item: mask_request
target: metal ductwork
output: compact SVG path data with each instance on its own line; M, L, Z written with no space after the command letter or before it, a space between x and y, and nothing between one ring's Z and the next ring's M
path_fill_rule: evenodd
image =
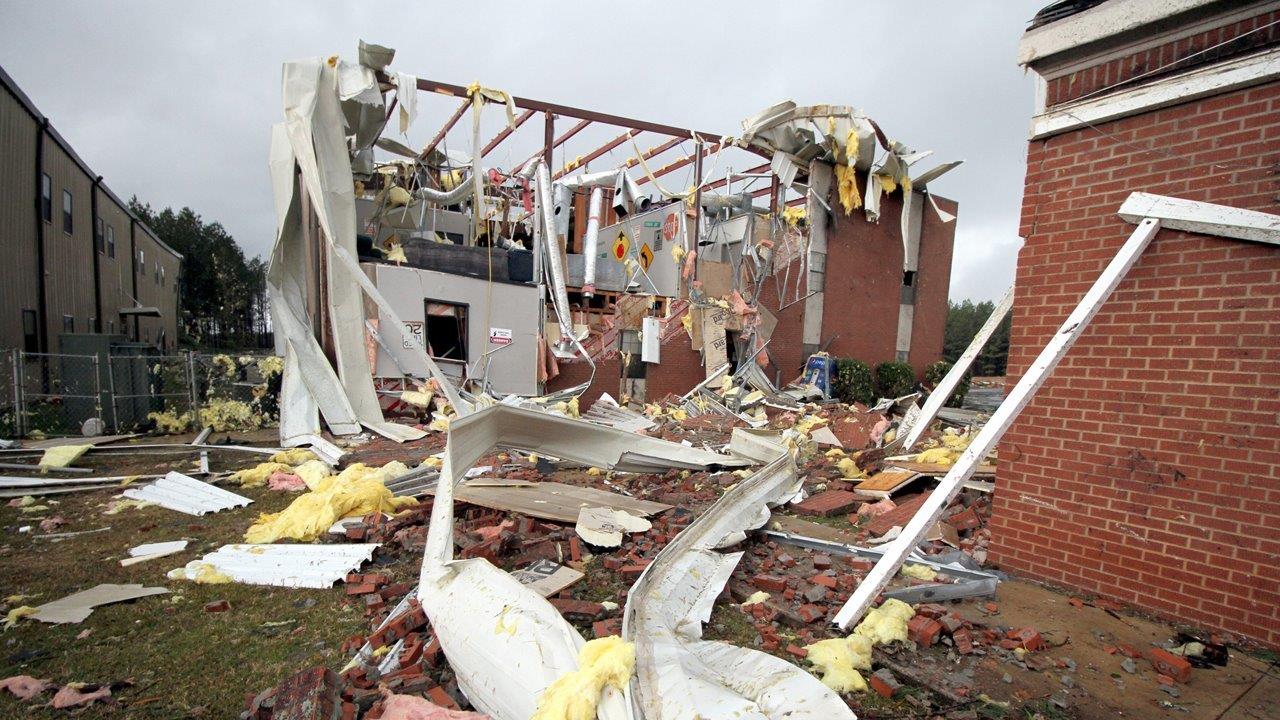
M589 297L594 295L594 286L598 248L599 228L603 202L603 188L598 185L592 188L589 202L588 221L585 234L583 251L584 255L584 278L582 290L583 294Z
M565 277L564 259L561 250L556 229L556 220L550 173L545 163L540 163L536 173L536 192L539 209L542 216L543 239L542 244L546 257L546 272L550 279L553 303L561 333L559 349L568 352L572 345L573 337Z

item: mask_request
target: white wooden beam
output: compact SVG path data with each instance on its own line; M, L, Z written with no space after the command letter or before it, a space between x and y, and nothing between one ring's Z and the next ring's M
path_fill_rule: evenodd
M1116 287L1135 263L1161 227L1160 220L1147 218L1142 221L1006 398L896 539L887 547L883 555L838 613L833 622L843 629L860 620L927 532L941 516L945 509L1047 379Z
M1280 47L1268 50L1185 73L1181 73L1132 88L1057 106L1032 118L1030 136L1033 140L1092 125L1261 83L1280 76Z
M983 349L993 333L1010 311L1014 297L1014 286L1011 286L974 337L970 344L930 394L923 406L920 416L907 435L899 452L904 453L909 451L932 422L963 377L976 357Z
M1243 240L1280 245L1280 215L1231 207L1217 204L1138 192L1134 192L1128 197L1119 210L1120 218L1132 223L1139 223L1144 218L1154 218L1160 220L1163 228Z

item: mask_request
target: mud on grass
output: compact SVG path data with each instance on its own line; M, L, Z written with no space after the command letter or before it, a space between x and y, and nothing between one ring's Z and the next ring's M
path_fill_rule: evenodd
M51 510L32 514L0 506L0 596L30 595L19 604L38 605L102 583L137 583L170 588L171 593L98 608L81 624L53 625L27 620L0 635L0 678L22 673L64 684L70 682L109 684L129 679L134 684L114 694L120 707L94 705L76 714L81 718L128 718L234 717L244 708L245 697L312 665L342 666L338 648L347 637L368 632L368 622L358 607L346 604L341 587L322 590L276 588L233 584L207 585L165 579L165 573L224 544L242 541L243 533L259 513L282 510L296 495L264 490L230 488L256 500L251 505L197 518L159 507L129 509L112 516L102 512L118 489L37 499ZM124 568L118 562L136 544L181 539L192 541L182 553ZM54 541L37 540L16 530L56 513L68 521L61 532L110 527L107 531ZM37 701L21 702L6 693L0 699L0 718L66 718L69 711L38 707ZM225 613L204 613L204 604L227 599L232 609ZM384 568L400 580L414 574L415 568ZM88 629L91 636L77 641L77 635Z

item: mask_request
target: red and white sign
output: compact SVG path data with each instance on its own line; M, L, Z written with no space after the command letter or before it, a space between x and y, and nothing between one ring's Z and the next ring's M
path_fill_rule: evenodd
M676 237L678 230L678 215L674 213L666 216L662 226L663 238L668 241L672 240Z
M512 343L512 329L491 327L489 331L489 343L495 345L507 345Z

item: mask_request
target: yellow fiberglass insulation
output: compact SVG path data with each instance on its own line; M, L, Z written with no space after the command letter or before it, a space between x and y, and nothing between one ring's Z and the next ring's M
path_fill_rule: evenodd
M256 365L261 375L265 379L281 374L283 371L283 358L276 356L265 356L256 360Z
M392 462L381 468L372 468L359 464L353 465L338 475L324 477L308 492L298 497L284 510L278 513L260 515L257 521L245 533L245 541L249 543L271 543L283 539L311 541L323 535L334 523L343 518L382 512L392 513L417 503L413 498L395 498L383 482L407 470L403 463Z
M792 227L796 227L807 218L807 209L803 206L793 206L784 208L782 214L782 218L787 225Z
M78 459L94 446L90 444L83 445L63 445L46 449L38 463L39 467L50 468L65 468Z
M149 412L146 418L156 423L156 429L163 434L179 434L184 432L189 428L191 420L191 413L186 413L178 414L174 411L167 411L162 413L158 412Z
M901 576L928 581L934 580L938 575L937 571L927 565L913 564L903 565L900 571Z
M200 423L202 427L210 427L217 432L222 432L232 430L246 430L259 428L264 424L264 418L254 413L253 409L245 402L234 400L219 400L210 403L200 409Z
M842 164L836 164L835 172L840 201L846 215L863 206L857 182L855 169Z
M907 631L907 622L916 614L912 606L902 601L890 598L878 607L871 610L854 630L854 634L867 637L876 645L894 642L906 642L908 638Z
M287 472L291 472L301 478L308 488L314 490L320 483L324 479L329 477L334 474L329 466L319 460L312 460L302 464Z
M271 462L287 464L291 466L296 466L317 458L312 451L306 448L292 448L274 454L270 458Z
M822 676L822 682L837 693L861 692L866 691L868 686L859 670L871 670L872 641L864 636L852 635L846 638L831 638L806 646L807 659Z
M400 393L400 400L410 405L418 407L429 408L434 397L434 394L430 392L423 392L407 390Z
M858 467L855 461L851 458L847 457L842 457L836 464L837 469L839 470L843 478L848 479L858 479L867 477L865 471Z
M930 448L922 452L916 456L915 462L925 464L951 465L958 453L946 447Z
M620 690L628 684L634 669L635 657L634 645L618 636L607 636L589 641L579 650L579 669L562 676L548 687L540 699L538 709L531 720L595 720L602 691L608 685Z
M270 476L276 472L291 472L291 465L279 462L265 462L254 467L241 470L233 474L231 479L246 488L264 487Z

